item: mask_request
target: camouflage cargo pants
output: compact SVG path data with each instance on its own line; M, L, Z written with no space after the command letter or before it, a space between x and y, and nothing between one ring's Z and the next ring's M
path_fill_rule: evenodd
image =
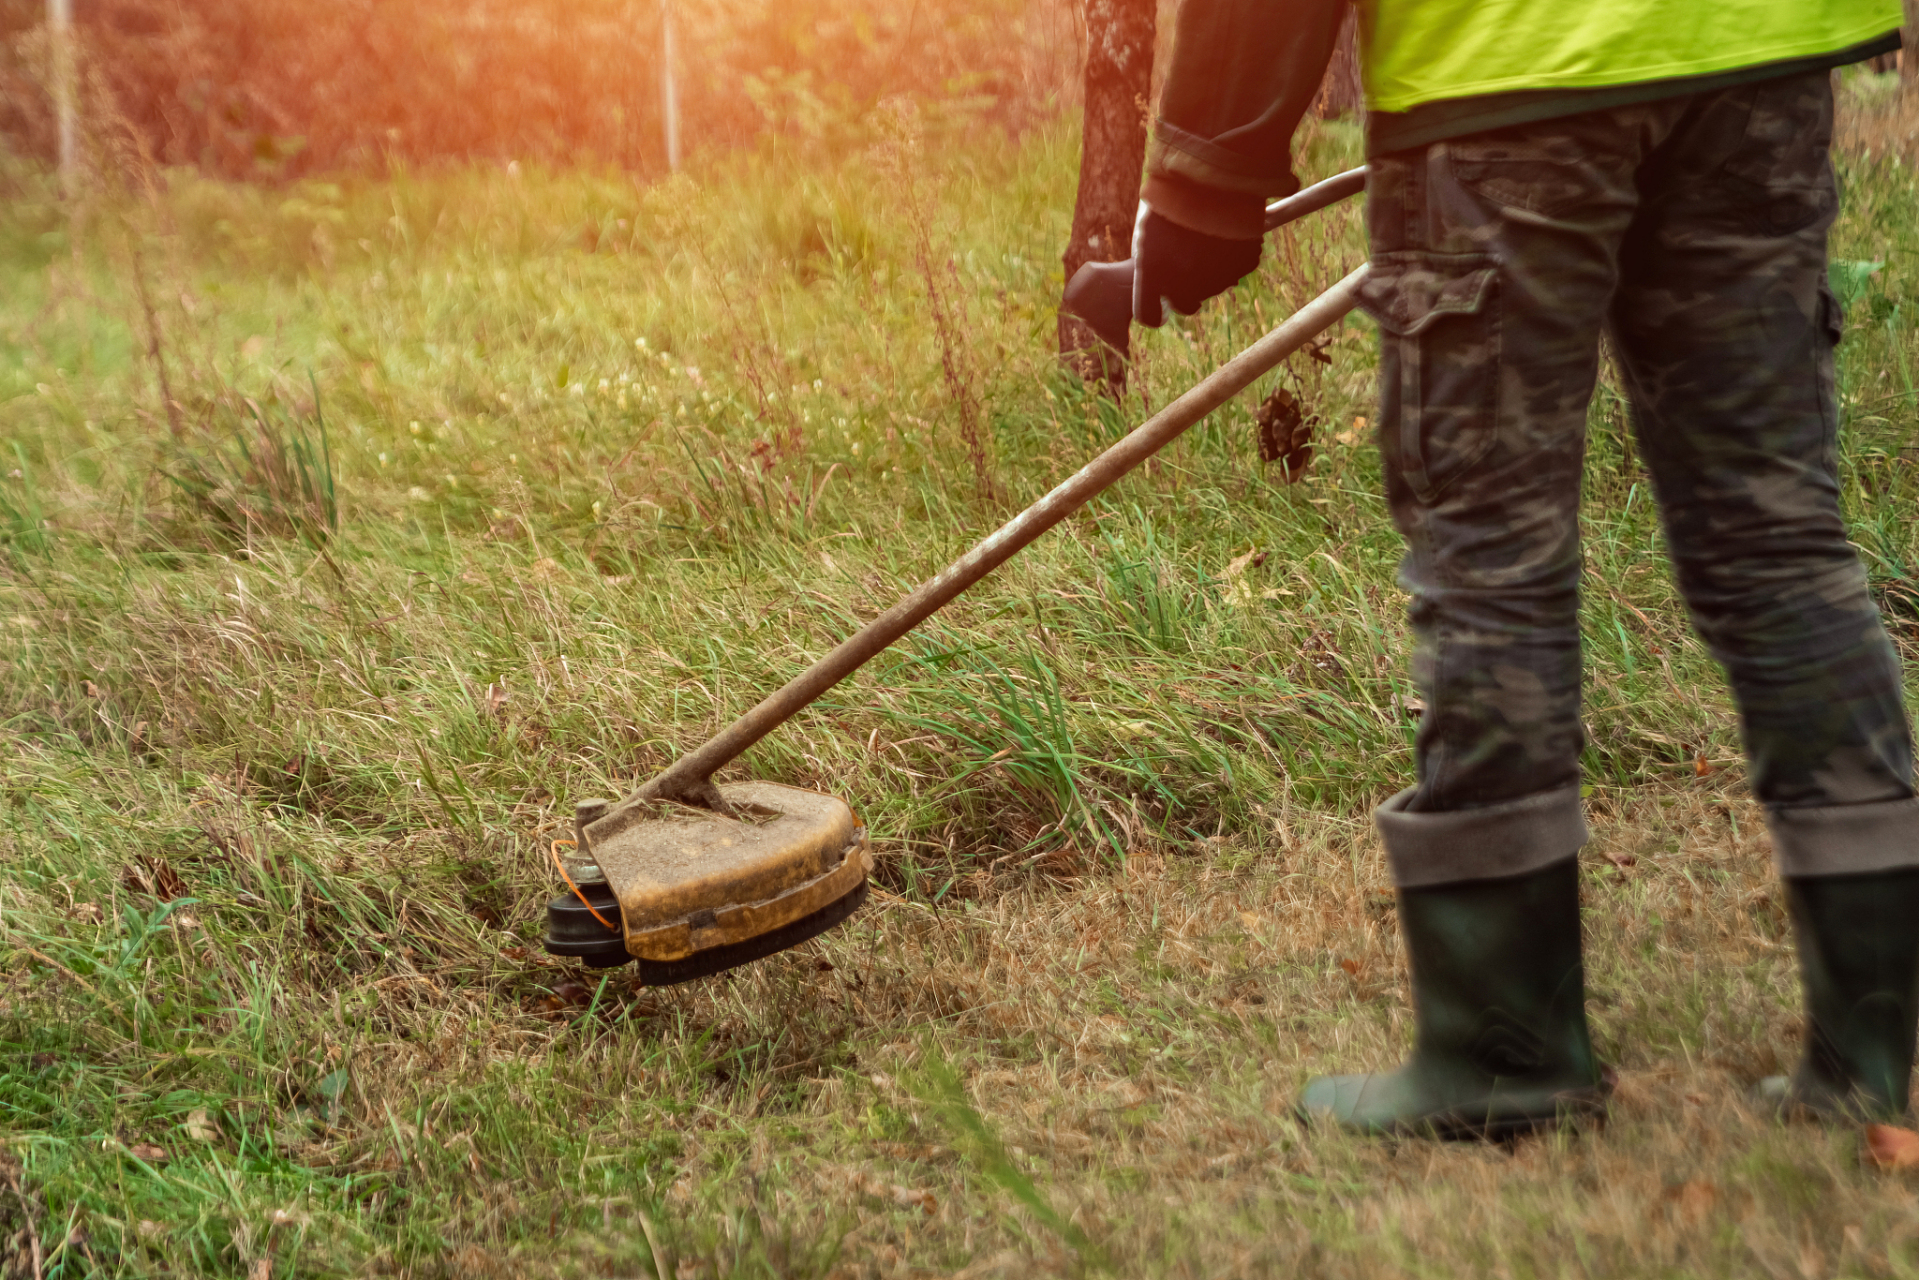
M1833 354L1842 318L1826 284L1826 235L1838 203L1828 154L1833 98L1822 72L1492 131L1375 158L1368 198L1373 270L1362 304L1382 329L1380 440L1390 506L1408 547L1402 570L1417 640L1415 679L1427 707L1417 737L1418 782L1378 814L1395 878L1406 887L1526 872L1570 856L1586 839L1578 793L1581 750L1578 514L1587 406L1596 381L1600 331L1608 330L1627 385L1640 452L1651 474L1677 576L1694 623L1728 673L1740 708L1753 790L1767 807L1780 867L1787 874L1840 874L1919 864L1919 814L1899 668L1838 510Z

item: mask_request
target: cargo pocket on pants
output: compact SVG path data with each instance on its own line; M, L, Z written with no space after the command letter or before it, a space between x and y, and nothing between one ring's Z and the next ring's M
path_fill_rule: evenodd
M1828 350L1837 348L1843 339L1845 328L1845 309L1830 284L1830 267L1827 273L1822 274L1818 282L1817 316L1821 335Z
M1837 206L1830 161L1833 109L1830 73L1823 70L1772 78L1729 91L1749 104L1743 135L1717 175L1717 184L1735 194L1742 209L1740 221L1749 233L1770 236L1791 236L1834 216Z
M1430 502L1490 450L1497 438L1501 348L1494 259L1485 254L1449 254L1414 250L1376 254L1360 291L1360 305L1382 328L1380 440L1384 463L1398 472L1421 501Z
M1819 399L1825 431L1822 453L1822 463L1826 471L1834 477L1838 474L1837 436L1839 428L1837 365L1837 349L1843 339L1845 330L1845 309L1832 287L1828 273L1822 271L1817 286L1813 359Z

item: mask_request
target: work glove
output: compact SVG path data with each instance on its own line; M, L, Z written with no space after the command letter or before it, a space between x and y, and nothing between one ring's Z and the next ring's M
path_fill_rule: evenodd
M1133 250L1134 264L1133 319L1143 326L1156 328L1164 324L1163 301L1181 315L1193 314L1203 302L1230 289L1258 266L1264 239L1227 239L1196 231L1160 215L1142 201L1134 229Z

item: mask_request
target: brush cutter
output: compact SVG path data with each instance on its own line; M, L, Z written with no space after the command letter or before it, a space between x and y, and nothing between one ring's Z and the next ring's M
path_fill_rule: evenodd
M871 861L865 827L848 804L831 795L767 782L716 783L712 777L760 739L1339 320L1355 306L1366 267L1362 265L1170 404L712 738L618 803L593 799L577 805L573 853L554 857L571 891L549 902L546 951L603 968L638 960L641 983L662 987L730 969L812 938L849 917L865 900ZM1089 265L1076 275L1065 302L1103 335L1124 335L1131 314L1131 263ZM1333 203L1363 186L1362 170L1314 186L1267 209L1269 227Z

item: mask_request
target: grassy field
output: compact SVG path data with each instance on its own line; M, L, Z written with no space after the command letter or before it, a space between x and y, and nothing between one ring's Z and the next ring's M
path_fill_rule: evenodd
M753 752L736 772L844 794L876 831L882 892L829 937L729 976L656 992L548 962L537 946L553 839L580 798L621 793L732 716L1364 255L1352 207L1277 237L1257 286L1141 343L1127 403L1102 402L1059 377L1049 354L1075 147L1063 130L1008 142L932 116L898 119L865 141L766 151L645 189L619 175L495 169L259 189L168 174L62 208L35 174L8 171L0 237L0 1274L11 1276L1373 1276L1911 1276L1919 1273L1919 1185L1862 1164L1857 1133L1781 1126L1745 1106L1750 1082L1793 1061L1800 1037L1789 940L1722 681L1677 607L1618 396L1604 387L1592 407L1586 607L1592 821L1586 889L1594 1031L1621 1084L1608 1125L1498 1148L1360 1144L1295 1128L1286 1108L1309 1074L1392 1062L1411 1031L1392 903L1367 809L1408 777L1413 714L1395 559L1368 434L1373 335L1357 320L1278 377L1318 416L1316 458L1297 484L1258 462L1250 401L1230 408ZM1914 311L1919 311L1915 115L1863 81L1850 98L1835 278L1851 307L1844 366L1846 502L1903 647L1919 634ZM1309 143L1313 174L1351 163L1357 135L1328 124Z

